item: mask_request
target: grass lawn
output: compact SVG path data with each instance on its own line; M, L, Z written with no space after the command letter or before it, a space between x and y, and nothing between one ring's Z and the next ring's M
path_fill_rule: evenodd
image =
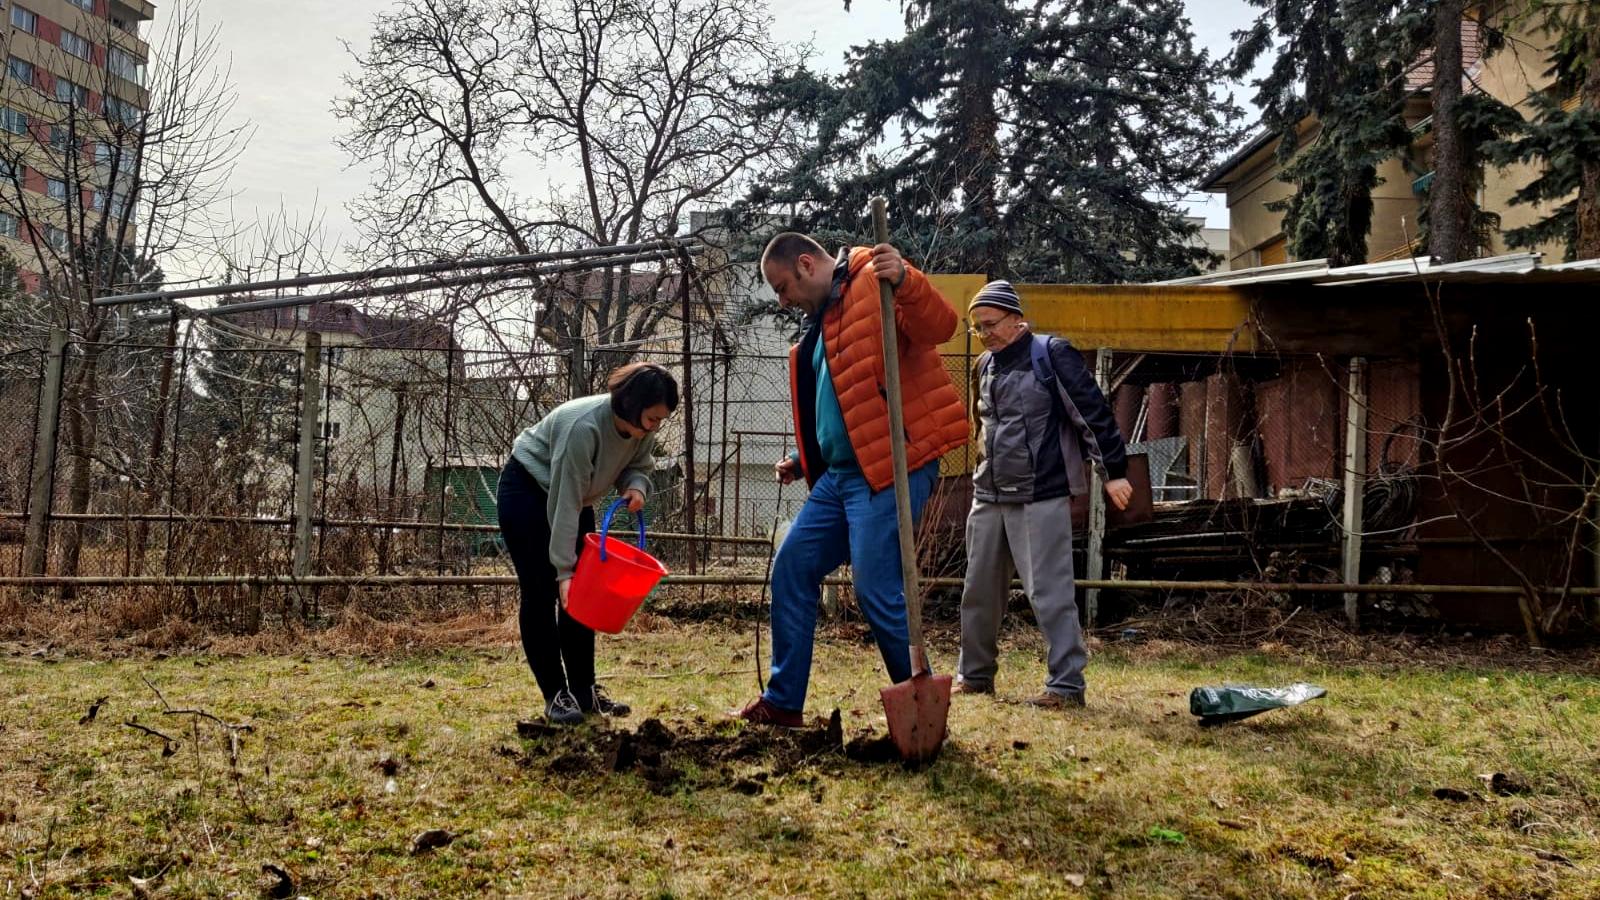
M665 753L677 776L660 782L637 766L615 774L573 750L614 740L597 724L575 736L519 738L514 722L534 716L536 690L511 647L377 658L265 655L103 659L38 657L18 646L0 664L0 897L81 895L296 897L857 895L868 896L1364 897L1600 897L1600 685L1588 677L1497 669L1328 665L1287 653L1224 655L1171 646L1108 646L1093 657L1088 710L1053 714L989 698L956 698L945 754L923 772L824 754ZM749 744L720 712L755 696L749 633L718 625L666 624L602 643L600 665L612 693L636 706L626 730L652 717L704 749ZM839 635L819 642L809 713L841 709L845 737L882 725L875 651ZM1190 687L1232 680L1275 684L1307 679L1328 688L1328 698L1217 729L1198 729L1186 709ZM1019 625L1001 663L1000 700L1029 695L1042 680L1039 643ZM216 721L163 709L198 709L254 729L240 734L236 758ZM448 829L450 844L413 854L413 838L427 829ZM1479 777L1498 771L1512 777L1504 796ZM175 740L173 744L132 728L130 718ZM80 721L99 697L107 698L92 721Z

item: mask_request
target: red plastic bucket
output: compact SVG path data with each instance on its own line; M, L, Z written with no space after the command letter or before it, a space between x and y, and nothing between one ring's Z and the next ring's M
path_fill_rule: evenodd
M604 519L601 534L588 534L569 589L567 612L575 620L596 631L615 634L620 632L668 570L645 550L646 526L642 511L637 517L639 521L639 537L637 546L609 537L612 518L626 502L619 499L609 509Z

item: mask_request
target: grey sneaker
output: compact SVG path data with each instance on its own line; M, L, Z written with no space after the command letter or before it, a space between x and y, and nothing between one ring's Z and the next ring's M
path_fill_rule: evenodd
M628 704L614 700L606 693L602 687L597 684L590 688L590 702L585 711L619 718L623 718L631 715L631 708Z
M562 725L575 725L583 722L584 714L573 694L568 689L561 689L550 701L546 709L546 718L551 724Z

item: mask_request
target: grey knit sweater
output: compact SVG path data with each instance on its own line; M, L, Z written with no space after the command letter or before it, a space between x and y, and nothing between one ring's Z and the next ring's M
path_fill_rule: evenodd
M562 404L515 439L512 454L548 494L547 514L551 533L549 557L561 580L571 579L578 559L575 552L580 509L596 504L613 486L620 492L632 488L649 495L654 435L636 439L622 436L618 431L608 394L578 398Z

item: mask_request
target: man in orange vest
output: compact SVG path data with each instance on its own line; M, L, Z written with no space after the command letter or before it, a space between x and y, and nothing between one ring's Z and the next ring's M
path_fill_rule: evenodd
M875 637L892 682L911 678L906 610L900 566L884 360L880 279L893 286L913 516L918 516L937 482L939 457L968 441L968 414L937 350L956 333L960 318L947 300L889 244L845 249L834 257L809 236L786 232L770 240L761 259L761 272L783 307L800 310L806 317L806 331L790 354L792 401L798 450L776 465L777 479L786 484L804 476L812 491L773 561L772 656L770 680L765 694L734 714L751 722L786 727L802 727L822 579L846 562L851 562L857 599Z

